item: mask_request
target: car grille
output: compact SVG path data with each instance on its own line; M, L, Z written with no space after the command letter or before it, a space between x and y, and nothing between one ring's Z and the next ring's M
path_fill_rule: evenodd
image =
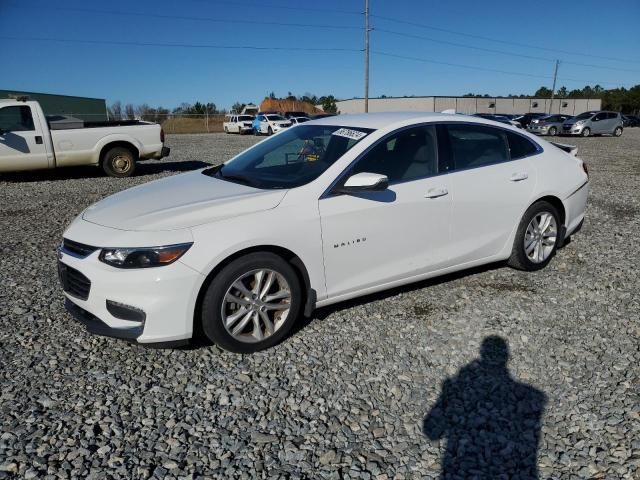
M98 247L91 246L77 242L64 238L63 241L62 248L63 252L79 258L84 258L100 248Z
M87 300L90 292L91 285L91 281L79 271L59 261L58 264L58 276L63 289L68 294L81 300Z

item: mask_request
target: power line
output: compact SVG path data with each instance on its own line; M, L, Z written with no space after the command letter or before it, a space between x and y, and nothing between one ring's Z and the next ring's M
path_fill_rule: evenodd
M355 11L334 9L311 7L289 6L273 4L241 2L233 2L222 0L193 0L202 3L212 3L243 7L269 8L301 11L322 12L335 14L336 13L351 15L362 15L363 11Z
M262 51L294 51L317 52L362 52L362 49L322 47L317 48L311 47L283 47L261 46L239 45L188 44L174 43L139 42L135 41L99 40L79 39L44 37L24 37L6 36L2 35L0 39L26 41L51 42L108 45L131 46L156 47L192 48L205 49L255 50Z
M435 38L401 32L379 28L373 28L374 31L393 35L430 41L436 43L448 45L475 50L530 59L551 62L555 62L556 60L552 58L517 53L483 47L437 39ZM635 70L622 68L597 65L566 61L562 60L564 64L568 64L587 67L636 73L640 73L640 70Z
M551 48L535 45L503 40L499 39L452 30L446 29L425 24L408 21L390 17L372 14L371 16L380 19L402 24L409 25L421 28L443 32L472 38L521 47L566 54L580 56L610 60L627 63L640 63L640 61L597 55Z
M198 16L168 15L152 13L145 13L105 10L75 7L56 7L38 6L10 5L9 8L39 10L46 9L56 11L67 11L96 14L123 16L134 16L148 18L155 18L175 20L201 21L214 23L231 24L266 25L272 26L314 28L356 30L362 30L362 27L344 25L322 24L293 23L264 21L238 20L216 18L212 17Z
M378 55L421 62L426 63L430 63L456 67L502 74L512 75L550 80L554 76L530 74L522 72L509 71L484 67L448 62L446 62L425 58L394 54L375 50L371 51ZM574 78L563 77L564 81L568 81L583 84L587 84L592 83L597 84L620 85L616 83L590 80L572 79Z

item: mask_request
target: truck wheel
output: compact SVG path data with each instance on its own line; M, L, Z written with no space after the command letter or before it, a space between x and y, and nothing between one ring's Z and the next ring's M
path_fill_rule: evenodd
M102 163L103 169L108 176L121 178L132 176L136 169L136 163L134 155L129 149L122 147L115 147L110 150L104 155Z

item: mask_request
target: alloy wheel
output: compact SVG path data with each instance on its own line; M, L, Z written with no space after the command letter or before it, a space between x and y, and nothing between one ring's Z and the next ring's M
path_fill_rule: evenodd
M274 270L268 269L258 269L246 273L237 278L228 289L222 301L221 315L225 329L234 339L246 343L253 343L262 341L271 336L285 324L291 307L291 289L284 276Z
M540 212L535 215L530 222L526 230L524 237L524 247L525 253L530 261L537 264L546 261L552 253L556 244L558 233L556 219L550 212Z

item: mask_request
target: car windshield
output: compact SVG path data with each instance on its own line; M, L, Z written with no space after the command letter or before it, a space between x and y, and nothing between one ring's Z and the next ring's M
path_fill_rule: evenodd
M248 115L243 115L238 117L238 121L252 121L253 119L254 118Z
M592 117L596 112L585 112L575 117L573 117L577 120L588 119Z
M247 150L225 164L206 170L202 173L213 177L262 189L277 189L298 187L316 179L337 160L373 130L369 129L328 125L313 125L309 124L283 131Z
M286 120L285 118L279 115L265 115L266 118L271 121L282 121Z

